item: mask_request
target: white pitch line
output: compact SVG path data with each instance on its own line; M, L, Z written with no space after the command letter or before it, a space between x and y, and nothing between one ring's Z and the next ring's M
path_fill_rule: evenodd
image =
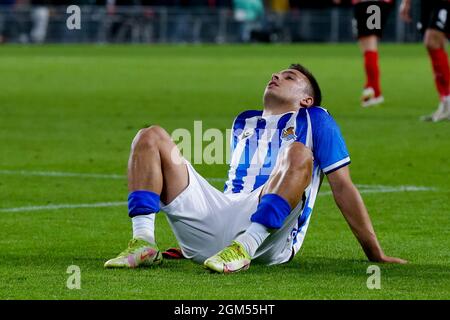
M126 177L122 175L112 174L82 173L47 171L6 170L0 170L0 174L9 175L39 176L50 177L77 177L88 178L111 179L125 179ZM125 206L127 202L99 202L101 203L81 204L56 204L41 206L33 206L10 208L1 208L0 212L15 212L34 211L51 210L66 209L89 208L111 207L118 206ZM359 184L357 185L361 194L374 193L412 192L423 191L435 191L439 189L433 187L415 186L409 186L405 185L397 186L375 185ZM211 182L225 182L224 178L211 177L206 179ZM330 190L319 192L319 196L325 196L333 194ZM328 189L328 184L323 186Z
M359 189L360 194L379 193L385 193L406 192L431 191L436 191L439 189L432 187L408 186L395 186L397 187L389 186L384 186L381 188L380 186L374 185L374 189L362 189L364 188ZM322 192L319 192L318 196L321 196L332 195L332 191L326 191ZM367 188L367 185L364 186Z
M75 177L88 178L111 179L126 179L126 175L112 174L84 173L67 172L51 171L38 171L16 170L0 170L0 174L7 175L39 176L50 177ZM396 188L403 188L406 190L399 190L402 191L431 191L436 189L431 187L411 186L394 186L379 185L357 184L356 186L361 189L378 189L385 190L382 192L390 192L385 189ZM211 182L216 182L225 183L226 179L222 178L214 177L208 177L207 180ZM325 184L324 187L328 187ZM415 187L418 190L414 190Z
M56 177L74 177L89 178L112 179L125 179L125 175L109 174L87 173L58 172L56 171L37 171L15 170L0 170L0 174L7 175L14 175L33 176Z
M128 203L121 201L123 202L105 202L86 204L59 204L55 205L37 206L32 206L12 208L8 208L0 209L0 212L16 212L31 211L52 210L65 209L88 208L98 208L105 207L126 206Z
M0 170L0 175L15 175L32 176L55 177L71 177L88 178L111 179L126 179L126 175L110 174L86 173L65 172L51 171L38 171L16 170ZM205 178L211 182L221 182L225 183L226 180L223 178L219 178L214 177L210 178Z
M90 208L113 207L122 206L126 206L127 203L122 201L123 202L105 202L86 204L60 204L41 206L34 206L11 208L6 208L0 209L0 212L20 212L33 211L52 210L67 209ZM360 190L360 194L375 193L381 193L404 192L431 191L438 190L435 188L424 187L410 186L401 186L399 187L391 187L383 189L379 188L375 189ZM319 192L319 196L327 196L333 193L330 191L326 191L322 192Z
M55 177L70 177L89 178L112 179L126 179L126 175L110 174L86 173L65 172L51 171L37 171L15 170L0 170L0 175L15 175L32 176ZM225 182L225 178L217 178L213 177L211 178L205 178L209 181L214 182Z

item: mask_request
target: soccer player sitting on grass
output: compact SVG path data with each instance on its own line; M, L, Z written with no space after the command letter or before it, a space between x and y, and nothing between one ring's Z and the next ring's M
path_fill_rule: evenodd
M119 267L130 268L161 263L162 255L156 244L154 233L155 214L161 209L167 213L167 217L185 257L202 264L210 270L222 273L229 273L247 269L253 260L269 265L285 263L291 260L299 250L303 242L317 195L323 179L323 174L327 175L335 200L370 261L381 262L406 263L402 259L386 256L379 244L361 196L351 180L348 167L350 160L344 140L337 125L329 113L321 107L321 91L313 75L301 65L292 65L287 69L273 74L264 92L264 110L247 110L235 118L231 137L232 151L230 167L224 193L220 192L199 175L189 163L183 159L168 133L156 125L139 131L132 144L128 167L129 192L128 201L129 215L132 219L133 237L127 249L117 257L106 262L105 267Z

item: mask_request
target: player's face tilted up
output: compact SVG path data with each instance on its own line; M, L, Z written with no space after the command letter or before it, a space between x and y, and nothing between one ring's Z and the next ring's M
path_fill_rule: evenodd
M301 106L308 107L312 105L313 101L313 95L311 92L309 81L301 72L295 69L287 69L273 74L271 79L265 89L264 96L264 103L265 107L271 107L283 110L286 107L290 109Z

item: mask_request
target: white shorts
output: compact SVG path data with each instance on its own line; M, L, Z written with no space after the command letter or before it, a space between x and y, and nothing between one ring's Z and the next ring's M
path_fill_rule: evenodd
M240 234L244 232L251 224L250 217L256 211L262 186L250 193L224 194L211 185L186 161L189 177L189 186L169 204L161 206L161 210L167 213L167 218L178 241L184 256L197 262L201 263L227 246ZM301 208L296 207L289 215L282 227L271 234L257 250L253 260L266 264L279 264L289 261L292 256L292 246L293 238L291 234L301 213Z

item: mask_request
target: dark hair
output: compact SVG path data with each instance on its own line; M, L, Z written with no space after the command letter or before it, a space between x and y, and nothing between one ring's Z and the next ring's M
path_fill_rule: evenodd
M308 80L310 85L310 90L309 94L313 97L314 103L314 105L319 106L320 106L322 100L322 96L320 87L316 79L310 71L306 68L300 64L291 64L288 69L293 69L298 71L304 75Z

